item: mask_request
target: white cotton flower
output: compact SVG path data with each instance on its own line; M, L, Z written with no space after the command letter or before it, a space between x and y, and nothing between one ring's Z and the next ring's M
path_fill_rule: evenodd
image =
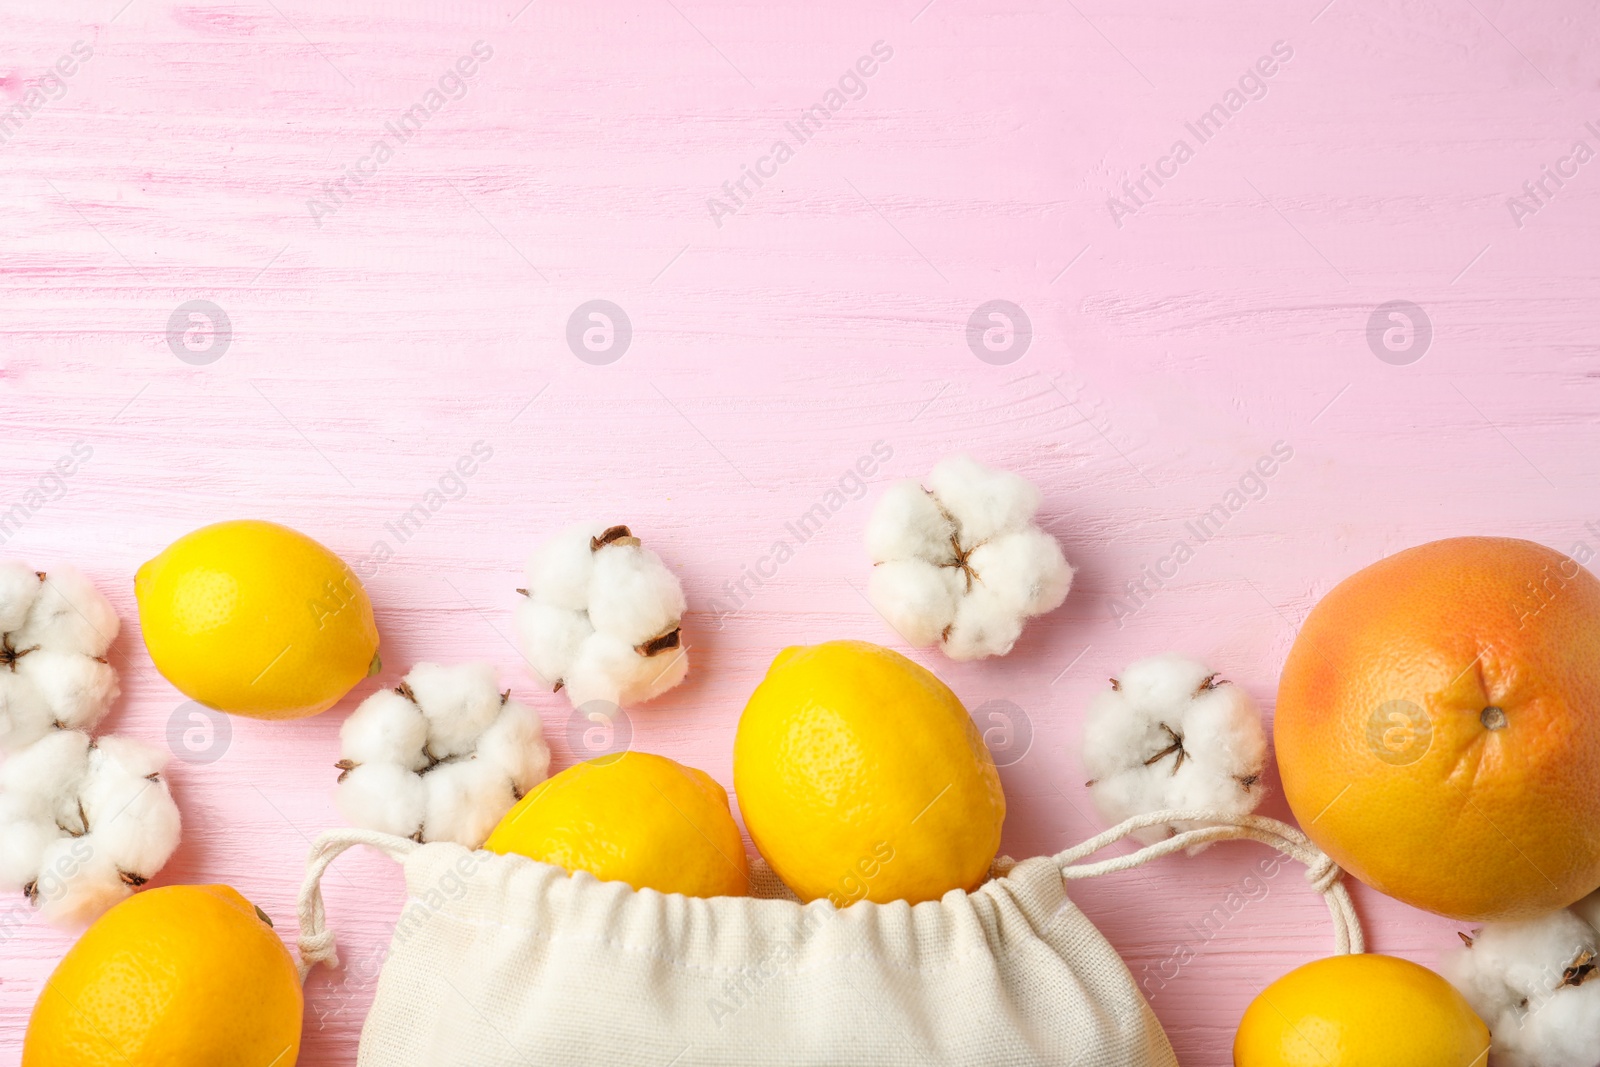
M338 785L337 802L342 813L354 826L400 837L415 837L419 835L427 812L428 792L424 779L403 765L387 763L364 763L345 769L341 760L342 774Z
M449 841L477 849L506 812L548 774L549 753L536 712L499 691L493 667L482 664L446 666L420 662L394 690L377 692L362 702L342 725L337 802L346 819L358 827L422 841Z
M19 561L7 560L0 562L0 633L10 633L21 628L39 592L41 580L34 570Z
M871 598L893 628L913 647L925 647L941 642L963 599L965 581L961 571L934 563L922 558L906 558L883 561L874 568L870 584Z
M178 843L181 827L181 816L161 777L167 758L160 750L122 736L104 735L97 738L89 754L89 771L82 791L83 808L97 848L113 863L116 869L146 880L163 866Z
M517 795L524 795L546 777L549 761L548 750L542 739L542 723L533 709L516 701L507 701L500 714L478 739L476 749L478 759L486 762L510 779Z
M516 617L521 649L535 675L553 687L563 680L584 644L595 632L586 611L569 609L527 597L518 604Z
M479 737L497 717L506 701L498 688L494 667L482 663L464 664L446 667L430 663L417 663L405 677L404 684L427 721L427 753L434 761L472 752Z
M1028 526L1042 501L1037 488L1019 475L986 467L965 454L957 454L942 460L929 475L928 488L957 523L960 537L968 546L989 540L1002 533L1020 530Z
M585 642L565 674L565 692L574 708L580 708L596 701L616 706L645 701L678 685L687 674L688 660L683 648L675 646L655 654L641 654L637 647L613 635L598 632Z
M1596 1067L1600 1062L1600 936L1578 913L1585 909L1577 906L1531 920L1485 925L1446 961L1445 974L1492 1030L1491 1056L1496 1067Z
M130 896L138 883L127 882L112 860L88 836L76 838L62 837L52 842L42 858L41 875L33 884L31 898L43 918L51 924L67 928L84 928L115 905Z
M17 632L18 643L75 652L92 657L103 657L117 635L120 624L112 606L83 574L70 566L58 566L41 575L41 587L25 621Z
M420 836L423 841L452 841L474 849L482 844L519 797L506 775L483 759L474 756L462 760L440 763L420 779L427 788L427 803Z
M104 657L119 630L119 620L110 604L79 571L63 565L41 573L15 561L0 563L0 751L14 752L32 744L54 730L90 730L103 718L119 694L117 676Z
M23 891L48 922L70 926L85 926L159 872L176 849L181 835L181 816L162 773L167 757L161 750L124 737L108 735L92 740L82 731L57 730L10 757L0 771L0 888Z
M688 659L679 634L686 601L679 581L656 554L645 548L627 527L581 522L562 531L534 550L527 568L528 584L516 613L521 649L534 673L555 691L564 689L574 708L596 699L622 706L648 701L680 683L688 672Z
M11 794L0 793L0 886L12 891L36 881L41 868L45 851L60 835L53 820L39 818L27 800Z
M89 772L90 738L84 731L53 731L37 742L10 756L0 768L0 792L20 804L30 805L31 817L61 824L70 829L82 829L83 818L78 808Z
M1074 575L1056 540L1032 522L1041 500L1037 488L1018 475L985 467L964 454L942 460L927 478L927 489L910 479L890 485L876 505L864 537L874 568L868 591L870 601L900 635L915 648L938 644L951 659L968 660L1009 653L1029 617L1052 611L1064 601Z
M52 723L59 728L88 730L96 726L120 692L116 671L105 661L71 652L60 652L40 647L16 662L15 674L26 679L48 713Z
M1112 823L1162 809L1204 809L1225 816L1248 814L1258 806L1265 792L1260 782L1269 752L1261 717L1248 695L1199 661L1176 654L1162 654L1132 663L1090 702L1084 729L1082 754L1091 796L1103 817ZM1135 836L1147 844L1203 824L1181 821L1138 831Z
M606 525L596 522L574 524L537 546L530 555L526 570L529 591L534 591L538 601L576 612L586 612L589 606L591 578L595 553L591 543L605 533Z
M417 704L400 690L389 689L377 692L367 698L341 727L342 756L359 765L395 764L410 772L420 771L430 761L424 751L428 738L428 721Z

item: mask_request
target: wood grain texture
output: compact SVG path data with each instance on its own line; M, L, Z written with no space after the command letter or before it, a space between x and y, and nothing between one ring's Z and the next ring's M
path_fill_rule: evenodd
M970 705L1009 700L1026 714L1032 746L1002 773L1011 805L1004 847L1015 856L1055 850L1096 831L1076 743L1086 698L1130 658L1172 648L1204 656L1268 706L1297 621L1336 580L1394 549L1455 533L1507 533L1570 549L1600 517L1593 429L1600 393L1594 286L1600 271L1600 160L1529 202L1523 188L1583 141L1600 150L1600 17L1578 0L1303 0L1198 6L1178 0L764 4L748 0L644 0L638 3L228 3L12 2L0 12L0 108L10 108L80 40L93 54L0 143L0 511L22 501L77 441L93 456L5 537L4 551L43 566L72 560L104 584L126 622L115 651L126 693L108 726L161 744L181 699L143 654L131 593L132 570L185 530L223 517L266 516L301 528L355 561L386 539L395 553L370 576L390 682L417 660L488 659L543 715L560 767L571 761L563 699L538 693L507 639L520 561L536 538L580 517L628 522L681 573L691 601L689 682L633 716L636 746L694 763L728 784L732 729L746 694L781 645L851 635L900 645L866 603L860 535L872 498L850 499L730 616L708 607L878 441L893 451L870 491L961 448L1038 481L1046 520L1080 570L1072 595L1005 659L961 666L918 652ZM1332 947L1321 902L1290 868L1238 895L1260 855L1240 844L1077 887L1074 895L1131 964L1186 1064L1225 1064L1238 1015L1263 984ZM221 760L172 766L187 836L160 882L230 882L288 927L308 840L341 820L331 801L339 723L370 683L325 717L289 725L238 721ZM350 1064L402 888L385 860L354 854L334 868L327 899L348 967L309 983L305 1065ZM0 1061L14 1062L41 982L71 942L11 903L0 912ZM1117 600L1279 440L1294 457L1134 614L1116 618ZM894 54L720 226L707 206L881 40ZM308 208L481 40L494 54L329 215ZM1452 925L1362 890L1356 896L1374 947L1432 964L1455 942ZM991 366L967 348L966 322L978 304L998 297L1027 309L1034 339L1016 362ZM1430 349L1409 366L1382 362L1368 346L1368 316L1391 299L1421 304L1434 326ZM587 364L566 347L567 317L592 298L625 307L634 339L617 363ZM168 316L192 298L224 307L234 334L222 359L192 366L168 348ZM494 455L403 544L386 530L481 440ZM1204 144L1186 129L1280 41L1294 53ZM1183 137L1191 156L1120 219L1107 205Z

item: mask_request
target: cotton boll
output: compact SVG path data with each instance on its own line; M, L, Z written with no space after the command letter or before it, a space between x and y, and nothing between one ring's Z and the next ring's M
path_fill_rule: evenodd
M636 545L609 545L594 553L588 616L595 630L617 637L631 645L638 645L677 628L686 608L686 601L678 580L655 553Z
M602 534L607 527L602 523L587 522L569 526L537 547L531 555L526 570L529 596L542 602L576 611L586 610L590 599L589 586L593 565L592 539Z
M668 649L649 657L639 655L627 642L604 633L595 633L583 646L566 679L566 692L575 709L595 700L624 705L646 701L678 684L687 673L688 663L686 651L681 647Z
M54 729L54 719L48 704L27 676L12 670L0 668L0 751L15 752L35 743Z
M887 490L875 508L866 533L868 551L875 565L868 596L876 608L909 643L919 647L939 644L951 659L968 660L1010 653L1029 617L1056 609L1066 597L1074 573L1054 538L1030 522L1040 503L1038 490L1017 475L988 469L965 455L956 455L941 462L930 475L926 491L914 482L898 482Z
M12 755L0 767L0 791L37 797L65 795L77 792L88 770L90 745L89 735L80 731L52 731L50 735Z
M374 763L356 767L344 775L337 788L336 803L344 817L354 826L402 837L412 837L421 831L428 805L428 789L422 778L403 767L392 764Z
M419 663L407 674L405 681L428 723L428 750L434 758L443 758L471 751L478 737L499 714L502 702L493 667L487 664L465 664L447 667L429 663Z
M127 797L124 807L115 810L109 818L97 824L91 814L92 837L95 847L103 850L120 872L148 881L163 868L178 847L181 837L181 814L169 791L165 779L155 781L145 781L140 788L106 792L107 797Z
M1239 686L1223 683L1202 691L1193 697L1183 719L1183 736L1208 739L1204 744L1186 744L1186 767L1191 764L1217 781L1224 797L1238 789L1237 777L1259 776L1268 761L1268 745L1259 712L1246 693ZM1215 802L1222 803L1224 798L1220 795Z
M160 773L168 756L161 749L111 734L92 742L85 732L60 730L10 757L0 770L0 886L24 887L47 921L60 925L85 926L160 870L178 846L181 829L179 812Z
M1517 1021L1518 1029L1512 1030L1505 1024L1495 1031L1492 1049L1499 1055L1495 1063L1515 1067L1596 1067L1600 1062L1600 981L1592 980L1579 987L1562 988L1542 1002L1530 1005L1530 1010Z
M35 888L35 900L42 917L51 924L68 927L85 927L132 893L132 888L123 878L111 857L88 837L59 839L46 850L40 875Z
M1095 781L1090 791L1095 804L1103 819L1112 824L1119 823L1132 815L1164 809L1166 796L1165 785L1148 776L1120 774ZM1154 844L1172 835L1174 829L1166 825L1138 829L1130 836L1144 844Z
M34 569L18 561L0 561L0 635L20 629L39 594L41 581Z
M1024 620L1004 599L987 588L976 584L961 600L953 622L942 646L951 659L962 661L1007 654L1021 635Z
M343 757L336 801L348 820L359 827L422 841L451 841L476 849L521 794L545 778L550 754L542 739L542 726L534 710L499 693L493 668L483 663L448 667L419 663L407 675L399 692L372 696L354 712L341 732Z
M111 605L83 574L70 566L59 566L47 571L35 604L14 639L18 647L35 645L60 651L74 651L93 657L103 656L118 634L120 622Z
M1041 502L1038 490L1027 480L1015 474L986 467L965 454L957 454L942 460L929 475L928 486L956 521L960 540L969 549L1001 533L1020 530L1031 521Z
M686 676L689 668L689 660L686 648L677 646L648 657L641 657L635 665L631 684L623 690L622 701L628 703L641 703L649 701L680 684ZM577 702L574 707L581 707L583 702Z
M1183 765L1169 775L1169 780L1160 786L1159 803L1163 807L1211 812L1221 817L1232 817L1251 813L1259 804L1261 789L1254 786L1247 788L1239 781L1225 774L1220 775L1187 756ZM1165 826L1157 828L1144 839L1151 843L1165 836L1166 829L1178 833L1208 825L1206 820L1175 820ZM1193 846L1188 850L1191 855L1203 851L1207 846Z
M340 731L342 756L358 764L389 763L400 765L412 771L421 770L429 762L423 750L428 740L428 721L414 702L395 690L381 690L366 698L346 720Z
M137 740L113 734L107 734L95 739L90 752L90 769L91 775L100 770L114 771L138 777L158 774L165 769L169 756L164 750Z
M1168 713L1174 708L1181 707L1198 692L1204 681L1214 673L1206 664L1194 658L1175 653L1163 653L1132 662L1118 674L1115 689L1121 692L1123 701L1145 716Z
M955 558L955 523L941 509L937 500L914 480L903 480L889 486L876 505L868 523L865 536L868 553L874 563L916 558L935 563L952 563Z
M510 778L482 759L469 759L438 764L422 778L427 790L426 812L423 824L423 838L428 841L451 841L469 848L478 848L515 802Z
M108 857L120 872L147 880L162 868L178 846L181 832L181 816L160 773L166 758L161 751L126 738L107 736L99 739L89 755L90 768L81 797L94 848Z
M90 738L82 731L51 731L37 742L13 754L0 768L0 795L32 818L74 829L82 829L78 805L79 796L89 772Z
M477 742L478 759L509 780L519 795L524 795L547 776L551 752L542 737L542 724L534 710L513 699L505 704L499 716Z
M578 656L569 669L565 679L565 691L574 708L579 708L595 699L619 705L623 702L623 690L630 687L637 662L642 659L628 643L608 635L597 633L583 643Z
M522 652L534 674L554 689L564 689L574 708L593 698L617 702L646 700L679 683L687 673L687 660L677 632L687 605L680 582L655 553L646 550L627 528L589 524L564 531L534 553L527 599L516 614ZM580 569L583 587L569 576Z
M518 604L516 616L521 649L533 671L542 683L552 688L564 680L582 645L595 632L586 612L572 610L526 598Z
M1533 920L1486 925L1466 948L1456 950L1443 968L1447 977L1492 1028L1494 1063L1513 1067L1593 1067L1600 1059L1600 980L1567 971L1597 949L1597 932L1571 911L1563 910ZM1581 984L1569 985L1569 975Z
M1507 1005L1526 999L1537 1000L1552 994L1560 984L1564 969L1583 953L1600 950L1595 931L1569 911L1564 909L1529 921L1487 924L1474 939L1471 947L1455 951L1449 977L1462 979L1464 996L1481 998L1488 1007L1488 998L1499 997Z
M0 889L9 892L19 891L37 879L48 847L64 834L51 819L43 818L28 799L13 795L0 793Z
M998 536L974 548L969 555L968 564L981 578L982 584L1002 601L1010 611L1021 616L1037 615L1052 611L1064 601L1074 575L1055 539L1036 527L1028 527L1019 531Z
M868 586L868 598L875 608L909 644L920 648L934 644L942 639L945 629L953 624L965 579L959 569L940 566L923 559L909 558L887 561L874 566Z
M1095 695L1087 711L1081 748L1091 796L1102 816L1111 823L1155 811L1179 809L1202 810L1224 818L1253 812L1265 794L1260 781L1269 753L1260 713L1243 689L1222 681L1204 664L1188 657L1168 654L1137 661L1122 671L1109 690ZM1137 837L1148 844L1202 824L1184 819L1138 831Z
M1107 689L1097 693L1091 698L1085 719L1081 755L1084 770L1093 779L1108 779L1143 762L1142 753L1159 752L1171 743L1171 737L1160 728L1157 717L1132 711L1124 694L1125 690ZM1135 775L1136 780L1158 786L1160 780L1153 776Z
M41 699L53 723L69 729L91 730L103 719L120 693L116 672L108 663L76 652L61 652L42 647L16 661L16 673L27 680Z

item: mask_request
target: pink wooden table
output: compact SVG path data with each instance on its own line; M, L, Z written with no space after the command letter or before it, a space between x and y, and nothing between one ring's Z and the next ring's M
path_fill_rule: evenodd
M957 666L918 652L975 709L1013 708L1005 849L1016 856L1056 850L1097 830L1076 751L1087 697L1130 658L1172 648L1202 655L1269 705L1298 620L1335 581L1387 552L1444 535L1489 532L1600 546L1594 425L1600 394L1595 284L1600 273L1600 16L1580 0L1023 1L770 4L746 0L647 0L626 4L99 0L7 1L0 31L0 543L40 567L73 560L105 584L126 622L115 652L126 693L108 726L179 750L170 777L188 823L183 847L159 882L231 882L288 928L309 839L342 821L331 800L339 722L372 682L323 718L285 725L233 720L228 739L189 734L180 696L149 667L133 610L132 570L176 536L210 520L257 515L293 524L367 567L390 683L414 660L488 659L543 715L560 767L572 761L564 699L536 692L508 638L521 558L537 537L580 517L630 522L684 577L694 669L687 684L633 715L634 743L730 778L731 735L746 694L781 645L850 635L901 645L865 602L861 531L877 488L961 448L1040 482L1047 522L1081 570L1071 596L1004 660ZM1076 897L1132 965L1186 1064L1224 1064L1239 1013L1262 984L1332 948L1322 904L1294 873L1247 880L1261 852L1240 844L1077 888ZM357 854L337 866L327 897L349 966L310 982L303 1064L350 1064L401 889L386 860ZM11 900L0 909L0 1061L15 1062L40 983L70 943ZM1432 964L1455 942L1454 925L1361 890L1356 899L1376 948ZM996 299L1022 308L1028 327L984 336L968 320ZM1280 441L1293 456L1260 485L1240 479ZM1225 500L1238 506L1203 542L1185 525ZM874 448L893 453L863 493L848 474ZM787 525L821 500L829 517L801 544ZM493 453L463 482L448 473L473 447ZM765 572L735 606L724 592L748 567ZM623 309L609 331L582 306L597 299ZM210 329L190 300L222 308L227 331ZM75 449L85 457L65 479L50 470ZM794 554L778 568L763 559L785 538Z

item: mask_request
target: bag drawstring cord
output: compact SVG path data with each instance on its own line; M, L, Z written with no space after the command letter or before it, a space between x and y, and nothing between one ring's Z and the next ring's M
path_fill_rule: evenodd
M1054 856L1064 879L1075 880L1128 870L1175 852L1218 841L1248 839L1267 845L1306 866L1306 880L1324 897L1332 920L1337 954L1359 954L1365 952L1364 932L1343 879L1344 871L1300 830L1278 820L1258 815L1226 815L1200 810L1175 810L1138 815ZM1202 824L1129 854L1090 863L1079 862L1141 829L1181 822Z
M325 964L334 969L339 963L334 935L326 928L326 915L320 883L329 866L339 855L357 844L367 844L397 861L402 860L419 846L411 840L366 830L348 829L324 832L314 842L308 861L307 873L298 897L299 947L298 972L302 985L315 965Z
M1247 839L1260 842L1305 865L1307 881L1324 897L1332 918L1338 955L1365 952L1362 927L1342 878L1344 872L1301 831L1275 819L1254 815L1229 816L1201 810L1157 811L1132 818L1054 856L1065 880L1077 880L1131 869L1178 851L1219 841ZM302 983L317 964L338 967L335 937L327 928L321 881L332 861L354 845L366 844L400 862L420 846L414 841L371 831L348 829L324 832L313 844L298 904L300 962L298 968ZM1090 863L1080 861L1139 830L1176 822L1190 822L1202 824L1132 853Z

